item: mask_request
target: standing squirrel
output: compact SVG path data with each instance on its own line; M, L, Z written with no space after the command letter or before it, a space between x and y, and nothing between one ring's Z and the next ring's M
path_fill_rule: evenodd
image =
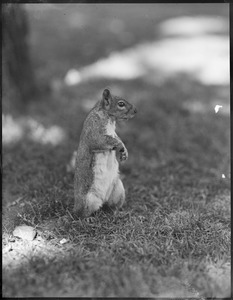
M128 152L124 144L115 132L116 121L121 120L127 120L133 118L137 111L136 108L124 99L120 97L115 96L110 93L109 89L105 89L102 96L102 100L98 101L89 113L84 122L82 131L76 156L74 183L74 211L83 217L87 217L100 208L105 203L114 207L121 207L125 201L125 190L119 175L119 165L117 157L122 161L128 159Z

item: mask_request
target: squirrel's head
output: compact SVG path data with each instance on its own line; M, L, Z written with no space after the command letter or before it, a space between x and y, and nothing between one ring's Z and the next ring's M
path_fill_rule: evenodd
M112 95L109 89L105 89L103 92L101 103L102 108L105 109L109 116L113 117L113 118L122 120L126 120L130 119L134 117L137 111L135 107L123 98Z

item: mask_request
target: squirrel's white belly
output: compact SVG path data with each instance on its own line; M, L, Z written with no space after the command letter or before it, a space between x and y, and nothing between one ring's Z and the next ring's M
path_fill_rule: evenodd
M118 161L116 159L116 151L112 150L111 151L107 151L99 153L95 153L95 164L93 169L94 173L94 178L93 182L92 189L96 194L104 202L108 201L109 197L110 196L115 182L118 177L119 167Z

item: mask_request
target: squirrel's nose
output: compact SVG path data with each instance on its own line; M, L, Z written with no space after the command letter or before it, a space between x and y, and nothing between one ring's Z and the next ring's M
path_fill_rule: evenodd
M137 109L135 107L134 109L134 113L137 113Z

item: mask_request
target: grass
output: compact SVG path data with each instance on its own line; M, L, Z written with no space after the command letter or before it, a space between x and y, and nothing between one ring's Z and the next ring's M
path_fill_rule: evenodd
M15 112L11 111L17 122L29 116L43 124L47 128L55 124L63 128L66 134L65 141L55 146L34 141L26 134L18 141L3 146L3 297L10 297L184 297L230 297L230 221L229 138L230 119L228 115L214 113L213 99L217 96L227 105L229 98L223 96L227 88L204 86L187 77L178 77L159 85L149 84L141 80L123 81L97 81L84 83L76 87L61 87L58 93L49 94L44 102L32 103L26 114L18 116ZM87 112L84 104L89 100L97 100L102 89L107 86L119 89L128 100L136 105L139 112L136 117L125 124L120 124L118 132L129 151L129 160L120 166L127 195L127 202L124 208L117 212L101 210L92 218L81 220L72 213L73 197L73 174L66 171L66 165L77 146L82 124ZM38 236L33 242L18 240L11 242L12 231L18 224L27 224L37 228ZM188 108L196 94L207 107L213 107L208 111L194 112ZM59 242L64 238L68 240L64 245ZM221 178L222 173L227 174L225 179ZM5 96L4 101L10 100Z

